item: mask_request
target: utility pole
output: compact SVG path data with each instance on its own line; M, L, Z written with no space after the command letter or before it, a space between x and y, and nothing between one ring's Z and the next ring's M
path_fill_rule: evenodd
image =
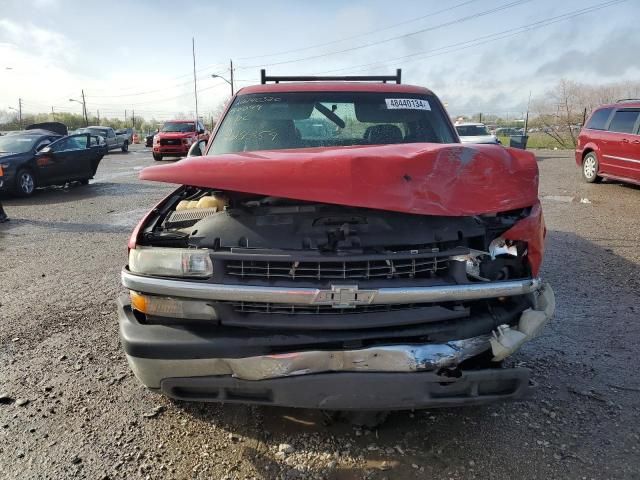
M124 115L124 120L126 126L127 116L127 111L125 108Z
M88 116L86 106L86 101L85 96L83 88L81 91L82 93L82 97L83 111L85 122L85 126L89 127L88 126Z
M479 123L482 123L482 113L479 113Z
M54 108L55 107L51 106L51 110L52 120L55 121L55 115Z
M19 124L21 130L22 128L22 101L20 97L18 100L19 110L18 108L19 120Z
M97 109L97 122L99 126L100 124L100 116L99 109Z
M135 110L132 110L132 128L135 128Z
M195 40L193 36L192 39L192 45L193 67L193 73L194 87L195 109L195 116L196 124L197 126L198 118L198 104L197 91L196 74L196 70L195 47Z
M530 90L529 98L528 102L526 115L524 127L524 134L526 137L528 128L529 114L531 101L532 91Z
M233 63L231 59L230 60L230 77L231 93L232 98L234 94L234 74Z

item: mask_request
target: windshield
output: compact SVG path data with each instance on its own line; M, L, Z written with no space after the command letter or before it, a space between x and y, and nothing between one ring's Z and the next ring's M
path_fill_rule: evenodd
M0 153L25 153L31 150L38 137L28 136L19 136L10 135L6 136L0 137Z
M169 133L171 132L180 133L195 132L195 123L181 122L168 122L163 125L161 132Z
M455 127L460 137L461 136L486 136L490 135L485 125L459 125Z
M425 142L436 143L451 143L455 140L444 112L433 96L426 96L391 93L349 92L297 92L272 95L258 94L244 95L237 97L224 119L208 153L215 154L262 150L364 145L374 145Z

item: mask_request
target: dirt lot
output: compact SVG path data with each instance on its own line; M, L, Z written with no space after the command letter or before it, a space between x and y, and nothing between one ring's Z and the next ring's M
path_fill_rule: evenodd
M175 403L144 390L130 372L118 342L115 298L120 291L119 272L126 259L126 241L135 222L172 187L138 182L137 175L141 167L154 163L149 152L138 146L131 154L109 154L102 164L92 185L42 190L32 199L6 199L5 206L13 221L0 227L0 395L0 459L0 478L178 479L315 478L338 479L471 478L574 478L579 479L640 478L640 377L636 366L640 351L640 303L640 188L612 183L589 185L581 183L570 153L540 151L541 191L549 231L543 275L555 288L558 306L556 317L541 336L516 355L511 362L531 368L539 388L531 401L480 407L395 413L377 430L358 429L314 411Z

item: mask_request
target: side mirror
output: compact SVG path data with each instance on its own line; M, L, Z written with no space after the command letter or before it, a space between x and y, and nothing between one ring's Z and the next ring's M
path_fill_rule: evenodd
M187 157L199 156L203 156L204 152L206 148L206 144L207 142L203 140L200 140L193 144L190 148L188 152Z
M37 153L51 153L51 147L49 146L45 146L37 151L39 152Z
M205 130L203 129L198 129L197 133L200 134L204 134L205 132Z

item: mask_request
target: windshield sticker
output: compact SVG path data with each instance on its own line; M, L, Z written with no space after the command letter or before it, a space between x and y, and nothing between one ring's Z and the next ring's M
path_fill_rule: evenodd
M427 100L408 98L400 98L396 99L385 99L387 109L404 109L431 110L429 102Z

